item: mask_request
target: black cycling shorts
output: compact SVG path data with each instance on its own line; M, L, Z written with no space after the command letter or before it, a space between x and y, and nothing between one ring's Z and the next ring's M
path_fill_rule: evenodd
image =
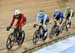
M67 20L69 20L70 14L70 12L66 17Z
M60 18L58 17L54 18L57 20L60 20Z

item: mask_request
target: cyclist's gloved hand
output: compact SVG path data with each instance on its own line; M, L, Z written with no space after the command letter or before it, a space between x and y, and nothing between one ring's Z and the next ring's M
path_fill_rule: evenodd
M9 31L11 27L9 25L6 30Z
M36 25L38 24L34 24L33 27L36 28Z

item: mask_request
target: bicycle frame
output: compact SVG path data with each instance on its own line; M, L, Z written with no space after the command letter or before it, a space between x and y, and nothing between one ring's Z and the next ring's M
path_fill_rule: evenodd
M40 35L40 28L42 27L43 29L43 26L41 25L35 25L40 27L37 28L39 29L36 29ZM39 37L40 37L40 36L39 35Z
M20 35L18 35L19 33L19 32L17 28L12 28L15 30L13 31L15 40L16 41L18 36Z

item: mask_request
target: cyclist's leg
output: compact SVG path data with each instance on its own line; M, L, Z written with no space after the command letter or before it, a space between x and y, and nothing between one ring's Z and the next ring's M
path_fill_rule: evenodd
M63 20L63 18L60 18L60 24L62 24Z
M59 27L61 28L63 22L63 18L60 18L59 21Z
M63 22L63 18L60 18L59 23L60 24L59 27L60 32L62 33L63 27L62 29Z
M37 22L37 25L42 25L43 23L41 19ZM36 30L40 30L40 27L36 27L35 31Z
M45 32L49 31L48 30L48 27L49 19L47 19L44 25L45 25L44 28Z
M47 19L44 25L43 24L45 36L47 36L48 28L48 26L49 20Z
M43 24L44 32L47 32L47 25L45 24Z
M70 29L71 25L71 18L69 18L68 21L68 26Z
M68 20L66 17L64 24L66 25L67 24L67 20Z
M68 17L70 16L66 16L64 23L64 26L66 26L68 21Z
M44 29L40 30L41 28L39 27L43 25L43 19L40 19L38 30L40 31L39 34L40 34L40 38L44 37L43 36L43 30Z
M56 27L58 22L58 19L56 17L54 20L54 27Z
M18 40L20 40L22 36L22 27L19 26L18 29L19 37L18 35Z
M71 16L69 15L66 16L65 24L67 27L67 25L70 21L69 17ZM69 28L69 25L68 26Z
M44 27L44 35L46 38L48 31L48 26L46 24Z

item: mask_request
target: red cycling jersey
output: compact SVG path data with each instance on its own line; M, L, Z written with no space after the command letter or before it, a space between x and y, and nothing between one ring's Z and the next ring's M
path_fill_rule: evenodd
M23 27L26 23L26 17L21 13L20 12L18 20L16 24L16 26L20 31L22 29L22 25ZM12 21L10 25L10 27L12 27L16 18L14 14L13 17Z

